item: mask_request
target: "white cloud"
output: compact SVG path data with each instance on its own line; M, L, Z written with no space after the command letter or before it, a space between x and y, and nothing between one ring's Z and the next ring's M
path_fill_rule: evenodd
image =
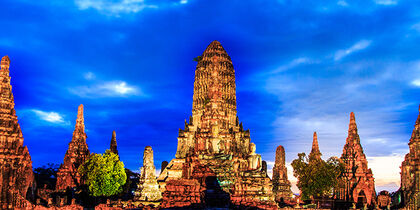
M341 0L337 2L337 5L345 7L349 5L348 4L346 1L342 0Z
M353 53L364 49L368 47L371 43L371 41L369 40L363 40L359 41L349 48L347 49L339 50L335 53L334 58L334 60L339 60L346 56Z
M69 122L64 121L64 119L62 115L56 112L47 112L39 110L33 109L32 111L41 119L48 122L58 124L69 124Z
M88 72L83 75L86 80L92 80L96 78L96 75L95 74L91 72Z
M285 71L289 69L291 69L298 66L304 64L308 64L315 63L317 62L312 60L312 59L305 57L299 57L301 58L297 58L286 64L279 66L278 68L271 72L269 73L277 73Z
M410 83L415 86L420 87L420 79L416 79L417 80L414 80Z
M147 8L156 8L159 6L150 4L146 4L144 0L125 0L119 1L95 0L76 0L75 2L79 9L82 10L90 9L91 8L100 11L113 14L126 13L136 13L141 11Z
M188 3L188 0L181 0L176 3L165 3L153 4L149 3L144 0L119 0L115 1L103 0L75 0L75 3L80 10L94 9L98 11L107 15L113 15L118 17L120 14L124 14L137 13L142 11L145 9L154 9L159 8L163 6L174 6Z
M399 2L396 0L374 0L375 3L379 5L395 5Z
M144 96L143 92L138 87L130 85L123 81L112 81L110 82L105 82L101 84L97 84L92 86L81 86L73 88L70 88L70 92L77 95L81 97L91 98L106 97L122 97L134 95L140 95Z

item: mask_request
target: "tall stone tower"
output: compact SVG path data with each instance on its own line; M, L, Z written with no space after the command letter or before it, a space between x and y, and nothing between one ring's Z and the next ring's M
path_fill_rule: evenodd
M146 146L144 151L143 160L143 166L141 169L141 176L139 182L137 191L135 192L135 196L134 200L137 201L145 201L152 202L159 201L162 199L162 195L157 182L156 175L156 169L154 164L153 151L151 146Z
M314 132L313 137L312 149L309 155L309 162L318 161L322 160L321 157L322 154L321 153L319 149L318 143L317 134L318 133Z
M11 79L9 73L10 60L8 56L4 56L1 60L0 81L0 102L1 106L0 113L0 209L10 209L24 206L26 202L25 198L29 187L32 187L34 177L33 175L31 158L27 147L23 145L23 136L16 114L14 107L14 99L10 82Z
M117 145L116 136L116 132L114 131L113 130L112 135L110 146L110 151L113 152L113 153L118 155Z
M408 142L409 148L409 153L405 155L405 159L402 163L401 168L401 191L403 192L404 202L407 208L412 209L420 209L420 105L419 107L419 115L415 124L409 143Z
M273 184L273 191L275 196L275 200L278 202L284 202L290 200L292 197L291 185L287 175L287 169L285 163L285 152L284 147L280 145L280 146L277 147L276 152L275 163L273 169L273 176L272 180Z
M337 193L340 199L345 201L357 203L359 206L367 204L367 205L376 204L376 195L373 175L371 170L368 166L367 160L362 147L360 143L360 138L358 134L356 122L354 113L352 111L350 115L350 120L348 134L341 158L345 165L345 169L343 181L344 181L344 185Z
M68 188L79 187L83 182L80 175L77 170L80 165L84 163L87 158L89 158L90 154L86 140L87 136L85 132L84 118L83 113L83 105L81 104L78 108L78 113L75 128L71 142L70 141L69 146L64 158L64 162L61 165L57 173L57 179L56 190L64 190Z
M158 179L162 191L164 191L162 204L163 208L184 206L196 203L204 203L209 206L221 206L225 203L231 202L235 205L243 205L264 207L264 205L275 205L270 179L262 169L261 155L255 153L255 144L251 143L249 130L244 130L237 116L236 105L236 96L235 73L231 59L222 46L218 41L213 41L198 59L195 75L192 114L184 129L179 130L177 151L175 157L162 172ZM187 191L191 190L189 194L194 196L186 199L184 195L176 194L181 188ZM184 186L190 186L187 190ZM205 195L200 197L200 193Z

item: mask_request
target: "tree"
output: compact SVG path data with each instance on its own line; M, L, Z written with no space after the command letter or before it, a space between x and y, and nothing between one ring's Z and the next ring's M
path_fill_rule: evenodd
M34 169L35 181L36 179L37 186L41 188L45 186L50 189L54 189L56 182L57 177L57 173L59 166L59 164L48 163L48 164Z
M306 200L311 198L311 196L316 197L320 197L332 194L335 187L337 187L340 181L340 176L344 170L344 164L336 157L330 157L327 161L319 160L310 162L307 157L305 153L299 153L297 159L293 160L292 164L294 176L298 179L297 187L301 190L303 199Z
M105 154L94 154L81 165L78 170L88 187L90 195L95 196L110 196L115 195L123 191L123 186L126 182L127 177L125 171L123 162L119 161L119 156L113 153L109 150L106 150Z

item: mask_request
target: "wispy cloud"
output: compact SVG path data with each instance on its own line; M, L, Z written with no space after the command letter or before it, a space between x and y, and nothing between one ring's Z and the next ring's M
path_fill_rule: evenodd
M299 57L301 58L297 58L286 64L279 66L278 68L271 72L269 73L277 73L285 71L293 68L303 64L309 64L317 62L309 58L305 57Z
M417 80L413 80L411 83L413 86L420 87L420 79L415 79Z
M32 110L30 110L34 113L42 120L52 123L57 124L64 124L66 125L70 123L66 121L65 122L63 115L60 114L56 112L48 112L40 110L34 109Z
M75 4L77 5L80 10L94 9L105 14L110 15L118 16L121 14L137 13L149 8L153 8L154 9L159 8L162 6L172 5L187 4L189 0L181 0L177 3L171 3L173 4L165 3L166 4L160 3L150 3L144 0L121 0L117 1L103 0L75 0Z
M379 5L394 5L398 4L398 1L396 0L374 0L375 3Z
M348 5L348 3L346 1L342 0L341 0L337 2L337 5L345 7L349 6Z
M131 85L128 85L126 82L122 81L112 81L110 82L105 82L101 84L98 84L90 86L81 86L73 88L70 88L70 92L77 95L81 97L90 98L111 97L115 97L138 96L145 96L139 87Z
M368 47L371 43L371 41L369 40L362 40L360 41L359 41L349 48L347 49L339 50L335 53L334 58L335 61L339 60L346 56L347 56L353 53L364 49Z
M83 77L87 80L92 80L96 78L96 75L92 72L88 72L84 73Z

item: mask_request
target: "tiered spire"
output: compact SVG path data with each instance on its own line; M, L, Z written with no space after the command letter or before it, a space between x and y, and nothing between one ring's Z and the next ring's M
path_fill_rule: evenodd
M23 145L23 136L16 114L14 107L14 99L10 82L11 79L9 73L10 60L8 56L4 56L1 60L0 65L1 66L0 75L0 157L0 209L18 208L22 207L27 194L28 188L32 186L33 180L32 161L27 147Z
M113 153L118 155L117 145L116 136L116 132L114 131L113 130L112 135L110 146L110 151L113 152Z
M83 111L83 105L81 104L78 108L78 112L76 122L75 129L73 133L73 137L70 143L67 151L65 155L63 164L61 165L57 174L57 179L56 190L64 190L69 187L77 187L84 182L83 181L77 170L80 165L84 163L86 159L90 156L90 154L86 140L87 136L85 132L84 118Z
M371 169L367 166L368 163L362 147L360 143L360 138L358 134L356 122L354 113L352 111L350 114L350 120L348 134L341 158L344 163L345 167L345 173L343 174L343 178L345 185L337 193L341 199L348 201L356 202L358 201L358 197L363 196L365 199L368 205L375 203L376 195L373 175ZM363 190L363 195L357 194Z
M314 131L313 138L312 149L309 155L309 161L311 162L317 160L322 160L321 157L322 154L321 153L319 149L317 137L317 133L315 132Z

